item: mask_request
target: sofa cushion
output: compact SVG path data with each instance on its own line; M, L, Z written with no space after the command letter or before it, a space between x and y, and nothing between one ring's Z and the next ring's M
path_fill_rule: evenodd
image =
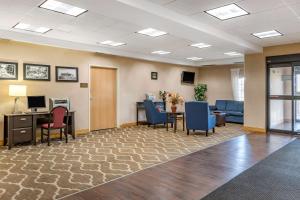
M243 113L242 112L234 111L226 111L226 115L229 116L229 115L234 116L243 116Z
M228 111L232 111L243 112L243 102L239 101L235 101L229 100L228 102L227 100L226 110Z
M236 104L237 102L238 111L244 113L244 102L242 101L237 101Z
M219 110L226 110L226 102L228 101L224 100L216 100L216 105L215 105L218 111Z
M229 100L227 102L226 109L224 110L229 111L233 111L237 110L236 106L235 101Z
M226 118L226 122L230 122L239 123L243 124L244 120L243 117L233 116L229 115L231 116L226 116L225 120Z
M227 113L229 111L223 110L217 110L212 112L216 112Z

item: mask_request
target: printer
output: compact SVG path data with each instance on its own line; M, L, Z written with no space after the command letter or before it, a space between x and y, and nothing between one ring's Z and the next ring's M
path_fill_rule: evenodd
M70 102L69 98L49 98L49 107L50 111L54 108L59 106L66 107L69 111L70 109Z

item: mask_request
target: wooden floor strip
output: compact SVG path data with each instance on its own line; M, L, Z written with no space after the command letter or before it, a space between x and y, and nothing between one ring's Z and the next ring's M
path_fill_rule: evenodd
M63 200L137 200L141 199L158 200L158 199L171 200L198 200L230 180L247 169L290 142L295 139L293 137L282 135L249 134L237 137L229 141L220 144L191 154L151 168L146 169L136 173L94 188L86 190L68 197Z

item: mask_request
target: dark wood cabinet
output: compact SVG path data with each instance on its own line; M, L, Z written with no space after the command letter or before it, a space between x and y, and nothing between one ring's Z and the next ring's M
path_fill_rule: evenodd
M14 116L13 119L13 126L14 128L18 128L31 127L32 125L32 116Z
M30 127L26 128L16 129L13 130L13 144L23 143L27 142L31 142L33 139L33 137L32 128Z
M14 145L27 142L33 142L33 133L32 124L33 120L31 119L34 117L27 115L5 115L4 118L4 145L9 144ZM11 147L10 145L9 148Z

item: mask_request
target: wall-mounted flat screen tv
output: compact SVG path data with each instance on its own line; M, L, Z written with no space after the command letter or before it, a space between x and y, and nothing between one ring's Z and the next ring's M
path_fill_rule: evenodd
M182 74L182 80L181 78L182 83L193 84L194 84L195 74L195 72L191 72L183 71Z

